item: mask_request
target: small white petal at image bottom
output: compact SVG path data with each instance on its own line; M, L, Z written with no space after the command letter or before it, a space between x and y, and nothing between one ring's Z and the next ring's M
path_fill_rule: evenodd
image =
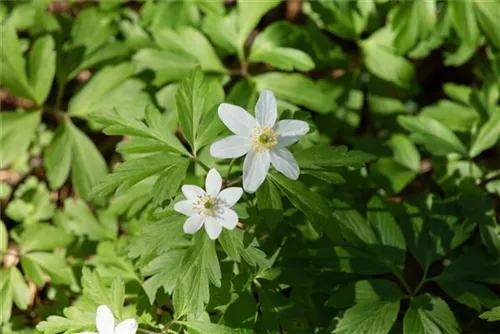
M296 180L300 174L300 169L292 154L286 147L295 143L309 131L309 126L306 122L297 120L282 120L277 122L277 103L273 93L268 90L263 90L259 97L255 109L255 118L239 106L223 103L218 107L218 115L227 128L232 131L233 135L213 143L210 148L210 152L213 157L224 159L237 158L246 155L243 166L243 187L246 192L252 193L256 191L264 181L271 165L277 170L289 178Z
M105 305L102 305L97 308L96 317L96 326L99 333L91 332L81 332L78 334L136 334L138 328L138 324L136 320L132 318L125 320L121 322L115 327L115 320L111 310Z
M206 191L199 187L194 185L183 185L182 191L187 200L178 201L174 206L174 210L184 215L188 216L183 226L184 233L195 234L203 225L210 239L214 240L218 238L224 228L231 230L235 228L238 222L238 217L235 211L230 208L241 198L243 192L242 188L236 187L232 187L221 190L222 186L222 179L219 173L215 169L211 169L208 173L206 178L205 187Z

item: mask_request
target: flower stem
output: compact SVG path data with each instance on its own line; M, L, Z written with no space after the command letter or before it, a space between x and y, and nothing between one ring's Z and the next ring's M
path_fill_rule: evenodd
M193 155L191 155L191 160L192 160L196 163L198 164L204 169L208 172L210 169L207 165L200 160L200 159Z
M226 181L230 180L229 179L230 174L234 163L236 159L234 158L233 158L230 163L228 169L226 177Z

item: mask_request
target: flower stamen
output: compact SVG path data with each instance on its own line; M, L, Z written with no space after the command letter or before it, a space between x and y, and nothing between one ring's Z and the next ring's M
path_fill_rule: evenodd
M270 127L268 126L254 126L252 136L252 141L254 150L260 153L264 152L274 147L278 142L278 137L279 133Z

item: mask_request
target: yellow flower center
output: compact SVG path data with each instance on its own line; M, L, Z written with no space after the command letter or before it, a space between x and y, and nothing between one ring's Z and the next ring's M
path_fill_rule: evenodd
M264 152L270 149L275 146L278 142L278 137L279 133L268 126L255 126L253 129L253 133L252 137L253 145L254 150L260 153Z
M209 194L204 194L206 195L199 196L195 202L194 201L193 207L194 211L199 215L208 216L215 216L220 210L221 209L219 204L220 204L217 199Z

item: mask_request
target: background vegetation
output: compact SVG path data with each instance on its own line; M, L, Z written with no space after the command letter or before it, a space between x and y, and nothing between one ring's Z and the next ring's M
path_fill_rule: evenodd
M430 333L495 333L500 319L500 230L497 222L500 212L500 1L389 1L379 0L327 1L135 1L1 2L1 142L0 305L0 333L70 333L93 330L96 306L108 304L117 319L136 318L143 333ZM243 161L216 160L209 155L209 144L228 133L216 115L217 106L224 100L252 112L260 90L274 91L281 117L308 121L311 131L291 148L302 170L298 182L272 172L256 194L246 194L236 207L241 224L213 242L202 231L190 237L182 232L183 217L171 209L181 197L180 184L203 184L208 166L217 168L227 183L238 183Z

